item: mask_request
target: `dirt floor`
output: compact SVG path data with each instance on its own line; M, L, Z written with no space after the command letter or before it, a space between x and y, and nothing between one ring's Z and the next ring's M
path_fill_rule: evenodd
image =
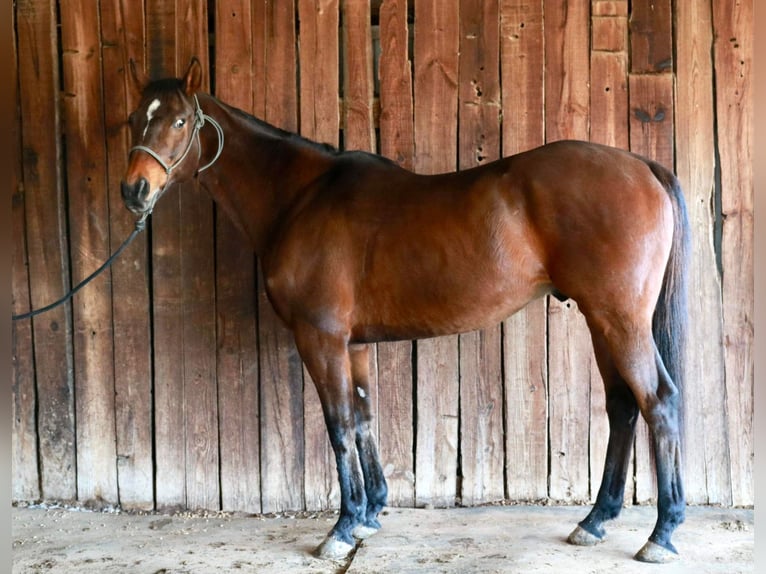
M632 555L643 545L656 519L654 507L627 507L620 518L609 525L607 541L595 547L583 548L566 544L566 535L587 512L585 507L493 506L475 508L435 509L386 509L381 532L360 544L351 559L337 563L318 560L311 553L335 521L333 513L288 515L274 517L184 513L175 515L96 512L59 508L12 508L13 573L100 573L174 574L189 573L256 572L260 574L309 573L529 573L544 572L589 573L725 573L752 572L754 567L753 511L694 507L687 508L687 520L673 538L682 557L675 563L659 566L633 562Z

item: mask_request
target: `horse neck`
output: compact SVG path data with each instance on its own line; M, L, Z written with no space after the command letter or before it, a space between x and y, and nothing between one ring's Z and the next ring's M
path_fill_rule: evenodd
M199 99L203 112L217 121L223 129L225 143L221 155L211 167L198 175L200 183L240 230L248 236L257 254L262 255L282 218L300 198L302 190L332 165L332 156L322 151L319 147L294 137L264 122L257 121L210 96L200 94ZM216 131L207 125L200 133L202 153L201 166L211 160L218 146Z

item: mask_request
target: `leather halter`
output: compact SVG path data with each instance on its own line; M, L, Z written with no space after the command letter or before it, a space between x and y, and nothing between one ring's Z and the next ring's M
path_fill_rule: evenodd
M224 133L219 123L213 118L202 111L196 94L193 96L195 104L195 114L193 130L187 145L183 153L173 164L169 165L161 158L159 154L147 146L139 145L132 147L129 152L129 155L136 151L142 151L146 153L156 160L163 168L168 176L172 171L182 163L190 151L195 140L197 141L200 157L201 155L201 146L199 140L199 132L205 124L209 122L216 130L218 137L218 149L213 159L204 166L197 170L197 174L207 169L213 165L221 155L224 145Z

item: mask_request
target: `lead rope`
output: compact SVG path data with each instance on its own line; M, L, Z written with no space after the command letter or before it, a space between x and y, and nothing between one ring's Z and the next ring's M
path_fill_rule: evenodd
M185 159L195 140L199 143L199 132L206 123L211 123L218 135L218 150L212 160L197 170L197 175L204 171L217 161L223 151L223 129L220 124L208 115L204 113L195 94L194 101L196 108L194 115L194 129L184 152L174 164L169 166L162 158L149 148L144 146L136 146L130 149L130 154L135 150L144 151L158 161L168 175ZM11 315L12 320L17 321L30 318L50 310L70 300L79 291L105 270L146 227L146 222L154 208L154 203L136 222L136 226L128 237L104 263L59 300L39 309L18 315ZM202 153L202 146L198 145L200 156Z
M72 289L62 298L44 307L21 314L17 315L12 315L12 320L15 321L30 318L48 311L70 300L78 291L84 287L106 269L145 228L147 219L152 211L147 211L136 221L134 229L129 236L115 252L97 269Z

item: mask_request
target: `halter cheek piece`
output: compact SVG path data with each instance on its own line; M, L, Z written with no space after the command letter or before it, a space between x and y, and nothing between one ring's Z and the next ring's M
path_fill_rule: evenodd
M143 151L155 159L163 168L168 176L169 176L174 169L180 165L189 153L194 142L196 141L198 145L198 160L201 155L201 146L199 140L199 132L206 123L210 123L216 130L218 138L218 148L216 154L212 160L204 166L198 169L196 173L198 174L212 166L221 155L224 145L224 135L223 130L218 122L213 118L202 111L196 94L193 96L195 104L195 112L194 125L191 136L183 153L173 164L169 165L154 151L147 146L139 145L132 147L129 152L129 155L136 151Z

